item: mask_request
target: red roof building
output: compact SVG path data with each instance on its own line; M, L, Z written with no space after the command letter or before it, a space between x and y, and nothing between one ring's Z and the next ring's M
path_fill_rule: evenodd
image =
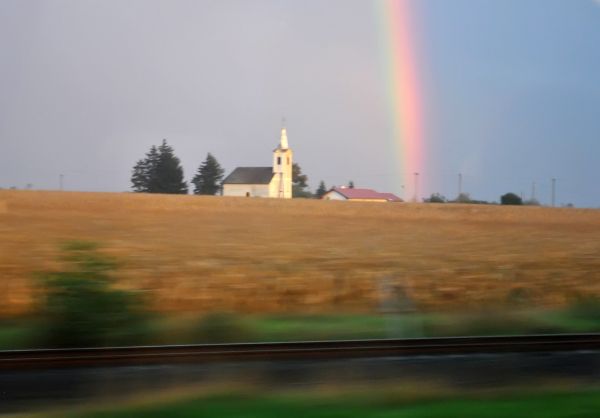
M334 187L323 196L322 199L327 200L338 200L357 201L380 202L402 202L402 199L391 193L381 193L371 189L342 187Z

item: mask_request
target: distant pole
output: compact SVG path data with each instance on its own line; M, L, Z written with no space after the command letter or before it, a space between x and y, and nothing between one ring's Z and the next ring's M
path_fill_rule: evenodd
M419 174L420 173L416 172L414 174L414 202L418 202L418 198L419 194L418 188L419 184L418 183L418 178Z
M554 207L555 207L556 200L555 202L556 194L556 178L552 178L552 182L551 199L551 206Z
M458 196L459 198L462 194L462 183L463 179L462 177L462 173L459 173L458 176Z
M64 176L65 175L61 174L59 176L59 188L62 192L63 188L63 184Z
M535 201L536 195L536 184L534 180L532 183L531 200L532 202Z

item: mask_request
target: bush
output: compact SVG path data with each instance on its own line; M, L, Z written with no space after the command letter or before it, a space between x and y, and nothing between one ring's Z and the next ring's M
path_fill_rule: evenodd
M115 278L110 274L116 269L116 262L97 253L97 245L87 242L72 242L64 247L64 260L71 266L63 271L42 273L41 277L45 288L45 300L41 310L43 321L42 342L46 345L62 347L75 347L111 345L136 342L145 322L140 301L132 292L111 288Z
M513 193L507 193L501 196L501 204L504 205L522 205L523 203L522 198L517 195Z
M430 198L424 200L426 204L427 203L446 203L447 201L447 199L442 195L438 193L433 193L430 197Z
M455 200L456 203L471 203L471 198L469 194L462 192L464 193L460 193Z

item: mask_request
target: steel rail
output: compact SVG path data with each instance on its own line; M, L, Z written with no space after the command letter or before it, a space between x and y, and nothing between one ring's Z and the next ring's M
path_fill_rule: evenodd
M142 346L88 348L13 350L0 351L0 369L29 369L83 367L103 367L115 365L131 365L189 363L224 361L240 361L259 360L263 361L331 359L400 356L439 355L460 355L495 353L558 352L564 351L600 350L600 334L560 334L558 335L527 335L505 336L429 338L363 340L317 341L184 345Z

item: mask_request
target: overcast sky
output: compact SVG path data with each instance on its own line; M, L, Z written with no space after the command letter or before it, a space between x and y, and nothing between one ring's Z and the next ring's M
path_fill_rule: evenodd
M262 1L256 0L101 0L0 0L0 187L25 187L29 182L37 189L56 189L62 172L66 190L129 191L131 167L153 145L166 138L182 161L188 180L209 151L214 154L228 172L237 166L270 166L272 150L277 144L282 116L286 117L290 144L313 190L321 179L329 186L353 180L356 186L401 193L390 129L380 23L374 4L367 0ZM418 29L418 66L421 73L426 139L422 195L438 192L455 198L458 172L464 173L464 188L473 198L494 200L509 190L529 197L533 180L537 185L537 196L544 204L550 201L550 178L558 178L558 202L600 208L600 4L593 0L415 0L415 22Z

